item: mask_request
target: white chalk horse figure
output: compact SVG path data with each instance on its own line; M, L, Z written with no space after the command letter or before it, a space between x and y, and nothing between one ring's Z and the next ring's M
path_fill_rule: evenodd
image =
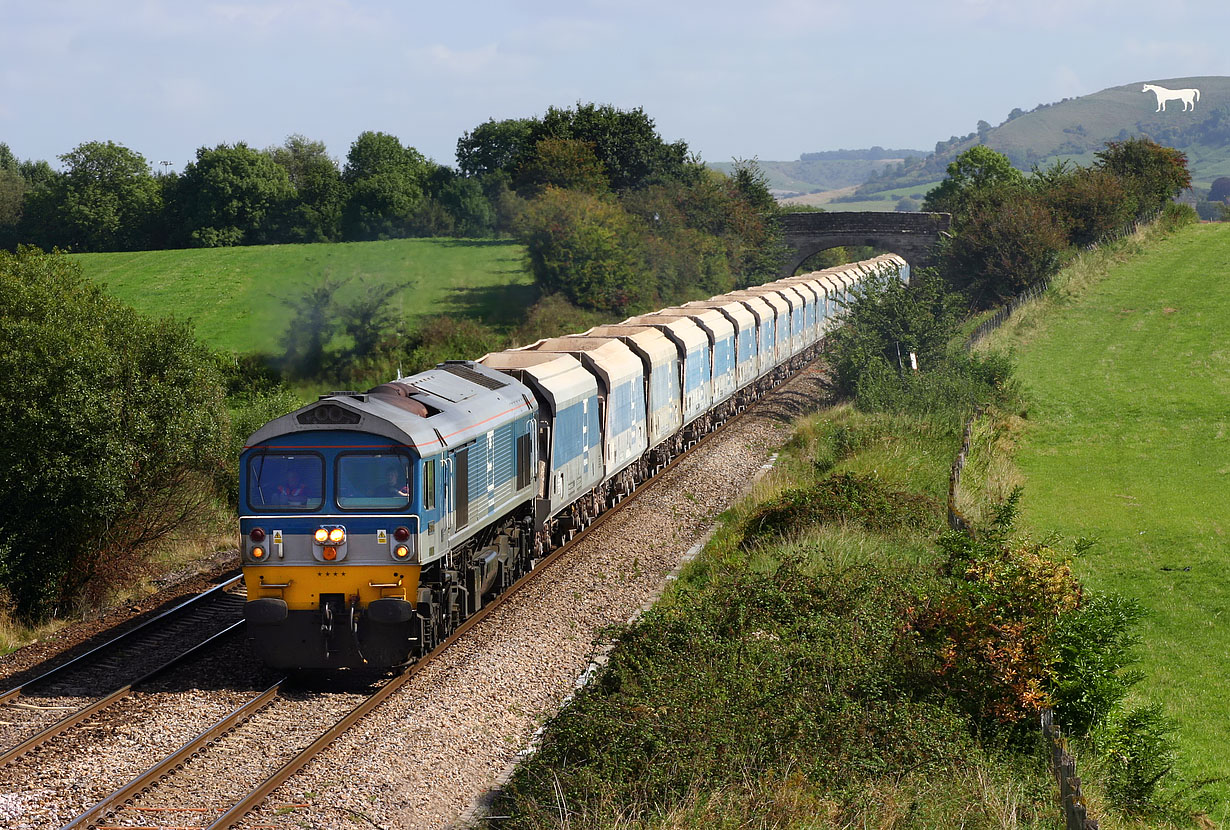
M1183 103L1183 111L1194 110L1194 103L1199 100L1199 90L1195 88L1173 90L1152 84L1143 84L1142 92L1153 92L1157 99L1157 108L1155 112L1165 111L1167 101L1180 99Z

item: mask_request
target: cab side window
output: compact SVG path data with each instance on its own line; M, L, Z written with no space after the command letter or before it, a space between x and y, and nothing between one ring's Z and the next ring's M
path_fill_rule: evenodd
M423 462L423 506L424 510L430 510L434 508L436 503L436 464L435 460L428 460Z

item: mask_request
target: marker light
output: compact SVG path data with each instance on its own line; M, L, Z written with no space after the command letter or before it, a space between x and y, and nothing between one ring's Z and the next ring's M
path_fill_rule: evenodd
M400 559L404 559L408 557L410 553L410 549L405 545L398 545L394 552L396 558Z
M252 558L256 560L263 559L265 555L265 551L262 546L257 546L252 548L251 553Z
M408 540L410 536L410 530L406 527L402 526L397 528L393 531L393 536L396 541L400 542L404 542Z
M323 528L318 528L314 534L314 538L317 543L322 544L327 541L329 537L329 532Z
M337 557L337 549L334 547L325 547L322 554L323 558L328 561L334 561Z
M340 527L336 527L329 531L328 536L329 542L335 545L339 545L345 541L345 530Z
M266 535L264 529L257 527L251 530L249 537L253 543L260 543L265 539Z

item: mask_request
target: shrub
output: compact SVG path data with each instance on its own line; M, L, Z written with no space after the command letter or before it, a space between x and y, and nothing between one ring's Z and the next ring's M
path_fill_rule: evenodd
M612 198L548 187L529 203L521 217L519 235L526 246L530 269L545 293L560 292L575 304L594 309L622 313L652 301L654 292L645 258L644 247L637 221Z
M856 286L842 316L843 325L829 336L826 343L835 388L841 394L854 395L865 372L878 365L908 368L910 352L916 353L920 367L928 370L944 362L946 351L962 316L963 304L960 297L947 291L943 281L930 271L924 271L908 286L893 273L878 273Z
M1153 813L1158 811L1157 797L1161 786L1171 774L1175 758L1174 721L1165 717L1161 705L1149 705L1114 712L1094 731L1092 743L1099 756L1099 772L1108 798L1119 808L1129 813Z
M1054 213L1072 244L1087 246L1124 227L1135 215L1135 202L1122 179L1105 170L1097 169L1078 169L1051 184L1043 193L1044 200Z
M873 531L883 532L905 527L923 527L933 524L942 511L941 506L925 496L892 489L875 477L844 473L826 477L814 485L789 489L757 508L744 523L745 545L761 538L802 530L819 523L856 522Z
M940 548L945 555L944 574L950 580L951 592L918 610L912 624L939 659L933 670L934 687L953 699L986 730L1023 727L1027 716L1048 705L1047 682L1050 659L1049 641L1059 617L1080 606L1081 588L1067 565L1045 546L1020 543L981 542L963 533L951 532L940 538Z
M1058 270L1067 247L1065 234L1039 196L1025 188L1000 188L972 199L957 234L941 247L945 273L954 286L965 293L974 308L986 308L999 304L1048 279Z
M147 320L109 297L81 276L79 268L63 256L26 248L15 254L0 253L0 423L0 543L7 547L0 561L0 580L21 619L38 620L78 596L86 586L101 592L100 580L130 578L156 542L198 520L213 497L213 482L226 466L227 424L222 385L215 359L194 340L190 326L180 322Z

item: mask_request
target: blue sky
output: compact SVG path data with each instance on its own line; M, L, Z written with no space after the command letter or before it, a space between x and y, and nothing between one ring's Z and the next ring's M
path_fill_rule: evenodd
M706 161L794 159L802 152L873 146L931 149L937 140L972 131L980 118L997 125L1009 112L1122 84L1194 75L1230 75L1230 2L1142 2L1093 0L873 2L783 0L682 2L638 0L422 3L381 0L250 0L178 2L167 0L0 0L0 137L19 158L52 160L86 140L113 140L180 170L199 147L243 141L258 148L278 144L295 132L324 142L339 160L362 130L388 131L441 163L453 164L457 137L485 120L532 115L584 100L646 110L667 140L683 139Z

